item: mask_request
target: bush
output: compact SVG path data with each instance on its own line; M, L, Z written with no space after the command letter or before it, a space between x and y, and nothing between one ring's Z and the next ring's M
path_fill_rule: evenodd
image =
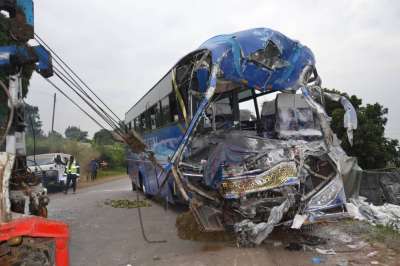
M123 145L119 143L114 143L116 144L108 145L95 145L96 150L100 153L100 159L105 161L109 163L109 167L113 169L116 168L120 168L125 166L125 150Z
M81 167L81 171L82 175L86 175L89 171L89 162L94 158L98 158L101 154L89 143L82 143L77 141L64 139L57 136L51 136L47 138L40 138L36 139L36 147L35 154L54 153L60 152L73 155L79 163ZM27 153L28 155L32 155L34 153L33 148L34 144L32 136L26 139Z

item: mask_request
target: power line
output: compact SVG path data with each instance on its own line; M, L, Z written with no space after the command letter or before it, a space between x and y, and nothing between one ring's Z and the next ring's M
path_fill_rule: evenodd
M113 118L96 103L90 96L68 72L57 60L54 60L61 68L64 72L63 77L64 75L64 78L69 80L72 85L73 85L80 91L92 102L110 119L113 123L117 124L121 121L117 121ZM57 67L53 66L53 69L57 70L60 74L62 72Z
M55 73L55 75L77 95L100 117L112 128L115 129L117 128L115 124L106 117L98 110L74 88L73 87L69 82L71 82L63 73L59 73L57 70L53 73Z
M117 119L120 123L121 121L121 119L104 103L97 95L87 84L87 83L82 80L75 72L64 60L60 58L56 52L37 34L35 32L35 40L42 44L52 52L55 56L58 59L66 66L68 70L70 70L73 75L93 94Z
M70 101L81 111L85 114L94 122L100 127L103 129L105 129L105 127L103 126L92 116L81 107L70 97L65 93L56 85L49 79L44 79L50 84L58 91L63 95Z

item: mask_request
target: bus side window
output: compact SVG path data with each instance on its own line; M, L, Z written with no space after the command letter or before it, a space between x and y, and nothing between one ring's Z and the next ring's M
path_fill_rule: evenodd
M157 128L161 128L163 125L162 112L161 105L161 101L159 101L158 103L157 101L156 108L156 126Z
M156 118L159 117L159 113L160 113L159 109L159 105L157 102L157 104L153 106L148 110L150 118L151 126L151 128L152 130L160 127L159 121L160 120Z
M178 102L177 102L175 93L174 92L169 95L170 104L170 108L171 122L178 122L179 120Z
M171 116L170 104L169 95L165 97L161 100L161 104L162 124L165 125L166 125L172 121Z
M142 132L146 130L146 124L145 113L142 113L140 116L140 131Z
M152 129L151 124L150 114L150 110L146 110L144 113L145 119L146 128L147 130L151 130Z

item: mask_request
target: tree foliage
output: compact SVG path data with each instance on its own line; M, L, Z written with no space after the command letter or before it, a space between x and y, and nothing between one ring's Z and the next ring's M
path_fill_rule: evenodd
M66 138L71 139L69 140L74 140L82 142L86 142L88 141L87 136L88 136L88 132L86 131L82 131L79 127L73 126L68 126L66 130L65 129L65 134Z
M103 129L100 130L94 134L93 141L96 145L111 145L115 143L112 134L109 130Z
M335 90L324 89L328 92L338 93L348 98L356 109L358 120L358 127L354 134L354 146L350 145L347 139L346 129L343 126L343 117L345 112L340 103L330 100L326 98L325 107L329 116L332 118L331 127L338 137L342 142L342 146L349 155L357 157L360 166L365 169L375 169L389 167L400 167L400 148L398 140L385 137L385 128L387 120L388 109L378 103L362 105L362 100L354 95L350 96Z
M40 119L39 108L26 103L25 106L25 123L27 127L26 128L26 134L29 136L33 136L33 132L36 138L37 137L43 137L42 122Z

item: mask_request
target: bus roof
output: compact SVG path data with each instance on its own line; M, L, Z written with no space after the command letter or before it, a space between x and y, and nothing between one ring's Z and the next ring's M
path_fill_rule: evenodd
M307 66L315 66L315 61L314 56L311 50L307 47L302 45L298 42L287 37L281 33L267 28L256 28L229 34L216 36L208 40L201 45L199 49L206 49L211 51L213 64L219 64L225 79L244 83L250 88L254 88L261 91L275 91L291 89L297 89L300 76L303 70Z
M184 58L191 54L206 50L210 51L213 64L218 64L224 79L234 81L240 83L244 83L247 87L256 89L263 92L296 89L299 87L299 79L304 68L309 65L314 67L315 63L314 55L308 47L302 45L297 41L291 39L279 32L266 28L256 28L229 34L216 36L206 41L196 50L186 55ZM151 93L170 72L169 70L166 75L159 81L137 102L126 112L126 116L134 111L145 98L150 97L154 94L165 97L164 88L162 95L155 92Z

